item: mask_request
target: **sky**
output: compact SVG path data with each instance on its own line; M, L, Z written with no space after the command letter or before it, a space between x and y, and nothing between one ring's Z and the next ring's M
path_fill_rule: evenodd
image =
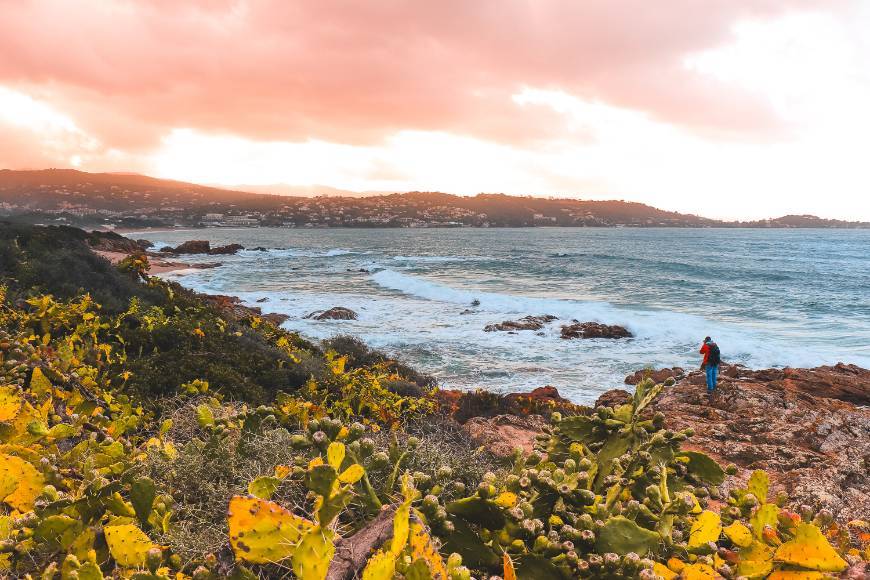
M72 167L88 171L125 171L210 184L319 184L358 191L442 191L461 194L486 192L593 199L624 199L717 218L752 219L796 213L870 221L870 0L316 0L0 0L0 168Z

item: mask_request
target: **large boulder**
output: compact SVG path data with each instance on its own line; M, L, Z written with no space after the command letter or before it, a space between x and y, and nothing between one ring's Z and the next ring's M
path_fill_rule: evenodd
M208 254L210 250L210 242L206 240L189 240L173 248L167 249L163 247L162 251L167 251L174 254Z
M621 389L611 389L599 396L594 405L596 407L609 407L614 408L632 401L632 395L628 392Z
M585 338L583 339L602 338L610 339L629 338L634 335L626 328L618 325L608 325L595 322L583 322L581 323L576 321L571 324L562 326L561 331L561 338L568 339Z
M211 255L232 255L245 248L242 245L234 243L235 244L230 244L213 248L212 248L207 252Z
M319 320L356 320L358 317L357 313L347 307L336 306L324 311L310 313L304 318Z
M485 447L489 452L498 457L505 458L511 457L517 447L521 448L527 453L533 450L536 435L541 432L542 427L546 424L546 420L540 415L519 416L515 415L499 415L494 417L479 417L471 418L463 425L463 429L476 444Z
M685 376L685 370L680 367L674 367L672 368L664 368L656 370L652 369L646 369L637 371L625 377L624 382L629 385L635 385L647 378L651 379L656 383L661 383L670 378L678 380Z
M484 328L484 332L505 331L509 332L514 331L530 330L535 331L542 329L546 324L558 318L551 315L542 315L538 316L527 316L515 321L505 321L488 325Z
M213 248L210 246L210 242L206 240L189 240L175 247L163 247L159 251L175 254L195 254L226 255L235 254L240 250L245 248L239 244L230 244Z

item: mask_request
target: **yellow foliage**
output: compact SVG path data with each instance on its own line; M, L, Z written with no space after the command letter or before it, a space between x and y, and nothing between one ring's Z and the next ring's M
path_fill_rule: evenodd
M19 389L12 385L0 387L0 421L9 421L15 418L21 408L22 402Z
M672 580L678 577L678 574L659 562L655 562L653 568L653 572L658 576L664 580Z
M312 523L291 513L277 503L257 498L235 496L230 500L228 514L229 540L237 558L254 563L269 563L280 562L292 554L303 533L313 527Z
M723 529L724 535L736 546L743 548L750 546L753 541L752 532L746 526L739 522L736 521Z
M315 526L304 534L301 541L291 555L291 561L294 574L301 580L324 580L335 551L335 547L332 539L333 531L325 530L319 526Z
M700 547L710 542L716 542L721 534L722 530L721 520L719 514L708 510L705 510L694 520L690 529L690 534L688 544L690 548Z
M154 545L145 533L133 524L123 524L125 525L105 526L103 529L108 547L112 556L120 565L130 567L140 567L144 565L147 553Z
M737 571L739 575L751 578L761 578L769 574L773 567L773 549L759 541L754 541L751 545L740 550Z
M696 563L685 566L680 575L681 580L715 580L720 577L712 567L702 563Z
M431 538L422 525L416 522L411 522L409 542L412 560L423 560L426 564L431 576L433 580L447 580L448 574L443 560ZM504 580L510 580L506 573Z
M819 529L811 524L803 523L798 526L793 539L783 544L777 548L774 558L778 562L807 569L825 572L839 572L845 569L848 565L834 549Z
M36 498L41 494L44 484L44 477L28 462L18 457L12 455L0 454L0 491L3 495L3 501L20 512L27 512L32 510Z

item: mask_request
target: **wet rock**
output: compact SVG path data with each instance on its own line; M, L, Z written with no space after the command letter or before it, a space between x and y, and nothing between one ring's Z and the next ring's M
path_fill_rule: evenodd
M545 324L557 319L557 317L550 315L541 315L539 316L527 316L515 321L504 321L499 323L487 325L484 329L485 332L501 331L508 332L527 330L537 331L543 328Z
M582 338L586 339L597 338L615 339L624 338L629 338L634 335L624 327L617 325L609 325L592 322L581 322L575 322L568 325L563 325L561 331L561 338L566 339L571 339Z
M193 240L189 241L186 241L174 248L168 247L161 248L161 251L167 251L176 254L208 254L210 250L210 242L206 240Z
M621 389L611 389L599 396L595 403L594 407L616 407L630 402L632 398L632 395L626 391Z
M276 326L280 326L284 322L289 319L288 315L277 313L268 313L261 315L262 319L268 321Z
M216 247L209 250L208 253L212 255L232 255L245 248L239 244L228 244L228 245Z
M166 246L160 249L161 252L176 254L198 254L221 255L229 255L234 254L245 248L239 244L230 244L213 248L210 246L210 242L206 240L190 240L183 243L174 248Z
M483 446L496 457L508 458L512 456L515 448L520 447L526 452L532 452L535 441L535 437L546 423L545 419L539 415L518 416L514 415L500 415L488 418L480 417L471 418L463 425L463 429L476 444Z
M646 378L650 378L656 383L661 383L670 378L678 380L685 376L685 370L680 367L675 367L671 368L663 368L658 370L650 369L639 370L625 378L624 382L629 385L635 385Z
M267 297L263 297L255 301L258 303L264 303L269 301L269 298Z
M358 317L357 313L350 309L345 307L337 306L321 312L313 312L304 317L304 318L319 320L356 320Z

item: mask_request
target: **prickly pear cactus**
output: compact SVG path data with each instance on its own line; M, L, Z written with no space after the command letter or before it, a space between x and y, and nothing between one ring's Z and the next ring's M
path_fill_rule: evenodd
M312 523L293 514L276 503L254 497L235 496L230 501L228 511L229 541L236 555L240 559L253 563L276 563L284 560L292 555L303 534L313 527Z
M149 550L155 547L147 535L134 524L122 524L124 525L107 526L103 528L107 545L112 556L120 565L128 567L140 567L145 565Z

